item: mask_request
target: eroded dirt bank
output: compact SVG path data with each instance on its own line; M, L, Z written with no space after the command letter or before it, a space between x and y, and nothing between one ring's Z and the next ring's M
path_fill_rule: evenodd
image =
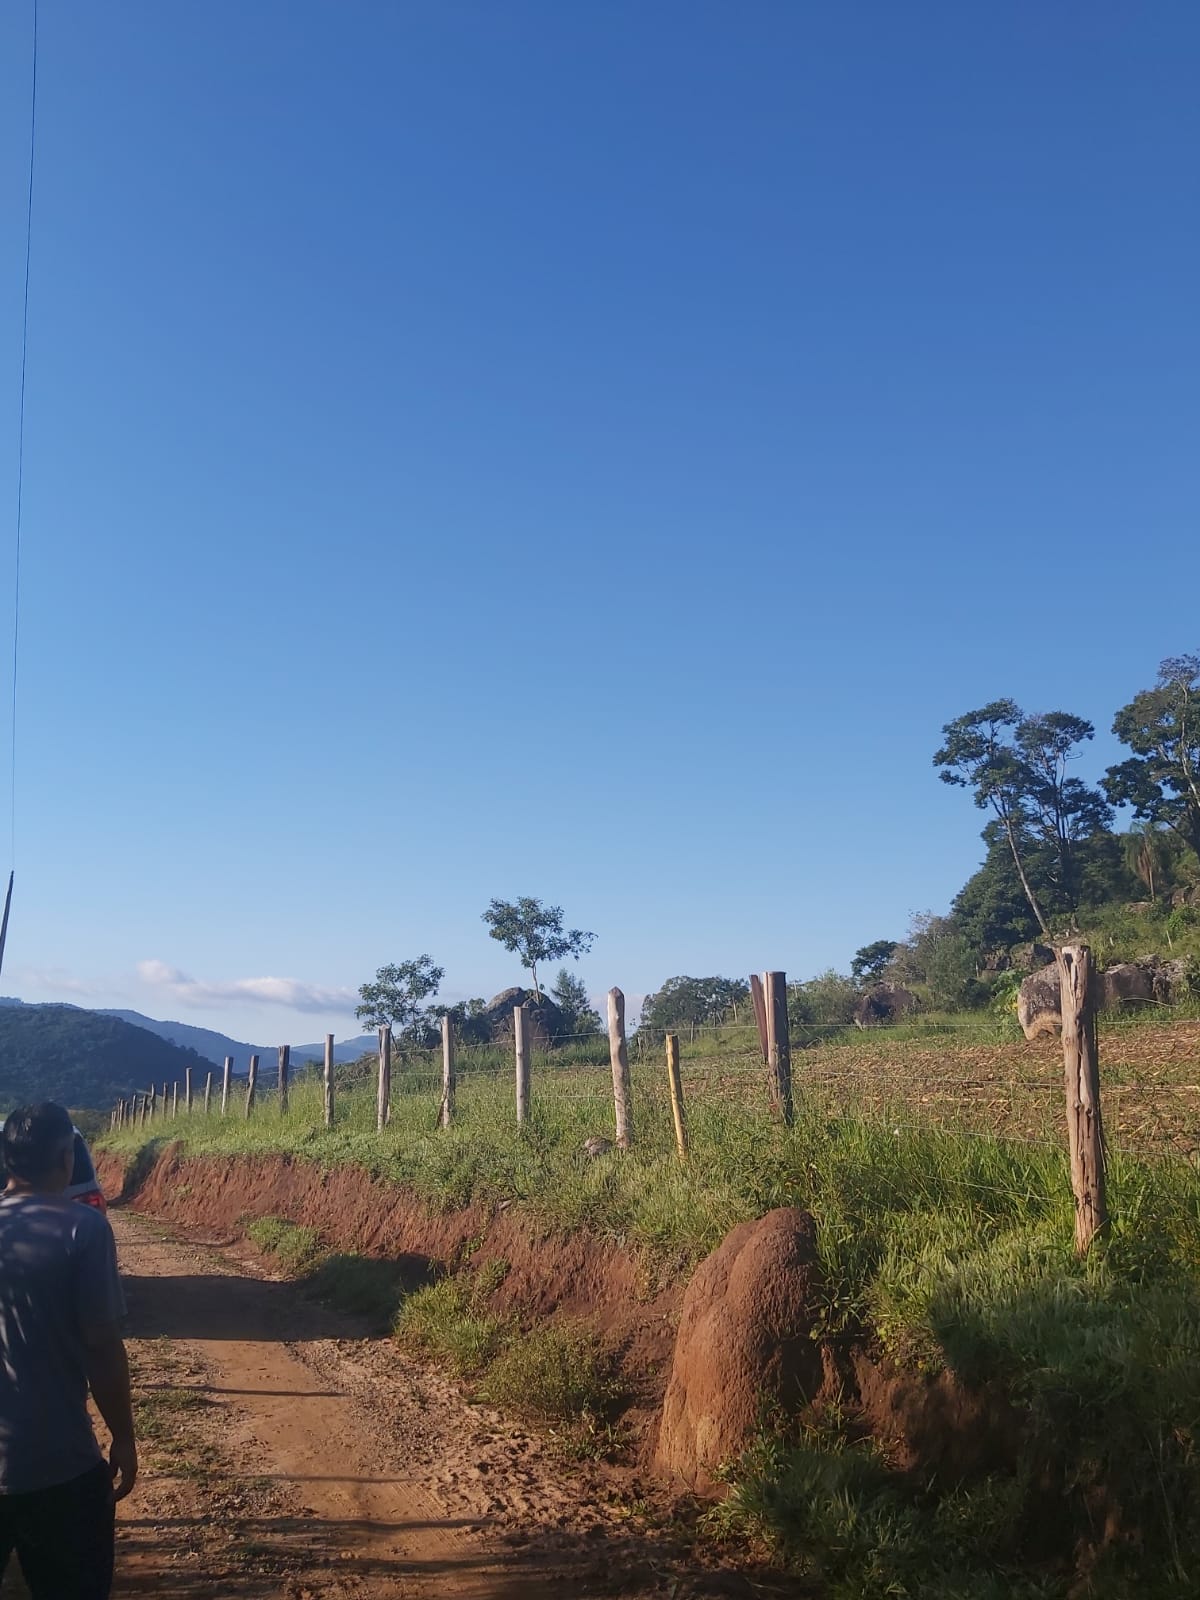
M474 1206L434 1214L418 1198L351 1166L329 1170L284 1156L188 1157L176 1145L165 1146L147 1171L126 1170L122 1161L100 1151L97 1164L107 1192L137 1211L229 1240L242 1237L248 1221L270 1216L315 1229L327 1250L375 1257L396 1264L412 1285L426 1280L431 1272L469 1258L474 1269L502 1262L506 1268L493 1298L494 1309L534 1321L555 1314L587 1319L620 1354L623 1373L639 1400L627 1420L636 1432L645 1432L656 1414L672 1352L682 1285L653 1286L636 1258L583 1232L553 1234L553 1250L528 1215Z

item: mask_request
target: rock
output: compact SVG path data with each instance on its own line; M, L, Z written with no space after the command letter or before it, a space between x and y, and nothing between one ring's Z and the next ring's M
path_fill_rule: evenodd
M874 986L863 995L855 1009L854 1020L858 1027L865 1028L889 1025L914 1010L918 1003L915 995L900 985L884 982Z
M1196 970L1192 961L1186 958L1157 962L1154 974L1154 998L1164 1004L1179 1004L1191 998L1197 991Z
M1016 946L1013 950L1011 963L1014 970L1035 973L1054 960L1054 949L1035 941L1030 943Z
M1099 975L1099 990L1097 996L1097 1004L1101 1010L1116 1010L1127 1004L1151 1002L1154 997L1154 970L1151 966L1139 963L1118 963L1108 968Z
M543 993L540 1001L534 992L518 987L513 987L500 993L489 1002L482 1016L491 1041L511 1041L513 1034L513 1011L519 1005L528 1011L530 1022L530 1042L533 1047L544 1048L555 1041L564 1026L562 1013L559 1007Z
M791 1412L814 1396L823 1380L820 1346L812 1337L814 1288L820 1279L813 1217L797 1208L782 1208L736 1228L698 1268L684 1294L674 1356L665 1395L655 1457L656 1465L697 1489L710 1488L715 1468L736 1456L759 1428L764 1411L777 1406Z
M1045 1034L1058 1034L1061 1030L1061 1006L1060 981L1057 966L1052 964L1022 980L1018 994L1017 1015L1026 1039L1031 1040Z

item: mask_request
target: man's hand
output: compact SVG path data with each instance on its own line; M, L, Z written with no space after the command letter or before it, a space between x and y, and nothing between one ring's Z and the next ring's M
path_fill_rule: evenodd
M114 1501L120 1501L130 1494L136 1481L138 1470L138 1461L135 1440L131 1437L120 1440L114 1438L109 1451L109 1468L113 1483Z

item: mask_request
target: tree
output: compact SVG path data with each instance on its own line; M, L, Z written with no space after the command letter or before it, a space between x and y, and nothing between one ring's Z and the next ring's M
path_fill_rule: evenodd
M898 947L898 941L881 939L859 949L853 958L851 964L851 974L858 984L865 986L879 980Z
M1161 663L1155 687L1140 692L1115 715L1112 732L1134 752L1131 757L1108 770L1103 781L1108 800L1114 805L1130 805L1137 820L1165 825L1200 856L1200 654L1168 658Z
M596 935L579 929L564 931L562 907L545 907L537 898L522 897L516 903L493 899L483 916L492 937L501 942L507 950L518 955L523 967L530 971L535 994L540 1002L542 997L537 974L537 963L561 960L568 956L577 959L591 948Z
M490 1042L491 1032L486 1000L480 997L474 997L445 1008L445 1014L449 1017L458 1039L465 1044L486 1044Z
M731 1016L736 1022L738 1008L749 999L749 984L743 980L718 977L695 978L687 976L678 976L667 980L657 992L647 997L642 1006L641 1026L653 1030L669 1031L681 1025L695 1026L722 1022Z
M789 1020L797 1025L844 1025L852 1022L861 997L857 986L851 978L832 969L806 981L788 985L788 1008Z
M993 811L1011 855L1022 889L1044 935L1051 937L1046 911L1076 914L1080 899L1079 845L1107 826L1112 812L1099 792L1068 774L1068 762L1074 758L1076 747L1095 736L1091 723L1063 712L1026 716L1012 699L1001 699L943 726L944 743L933 758L944 782L973 790L976 806ZM1034 886L1030 857L1039 854L1047 890L1040 894Z
M415 959L379 968L374 981L360 986L360 1002L355 1014L364 1028L391 1027L394 1038L404 1042L420 1042L431 1016L431 1009L422 1003L437 993L445 971L434 963L427 953Z
M602 1022L599 1014L591 1004L586 987L582 981L564 967L559 970L550 992L563 1017L563 1034L590 1037L598 1036L602 1031Z

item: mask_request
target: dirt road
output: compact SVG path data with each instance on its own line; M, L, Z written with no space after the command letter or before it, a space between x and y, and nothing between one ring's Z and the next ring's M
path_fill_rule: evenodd
M117 1595L180 1600L306 1600L317 1595L335 1600L512 1600L562 1594L683 1595L694 1591L683 1567L599 1467L566 1467L549 1446L486 1409L468 1404L451 1384L408 1360L389 1340L365 1339L349 1320L306 1299L293 1284L270 1280L221 1240L182 1243L145 1218L118 1211L113 1216L129 1300L132 1361L145 1468L136 1492L120 1509ZM11 1574L1 1589L5 1598L22 1593Z

